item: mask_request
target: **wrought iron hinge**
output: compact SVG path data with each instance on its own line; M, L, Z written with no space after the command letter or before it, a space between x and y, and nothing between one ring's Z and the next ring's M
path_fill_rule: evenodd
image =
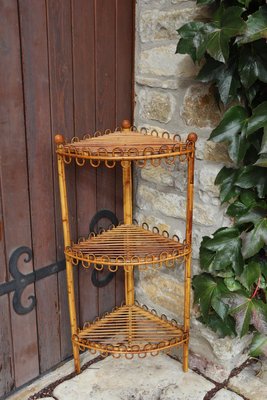
M37 281L64 270L66 267L65 259L41 268L27 274L20 272L18 268L18 262L21 256L25 254L24 262L29 263L32 259L32 251L29 247L21 246L12 253L9 260L9 272L14 279L6 283L0 284L0 296L13 292L14 292L13 299L13 307L16 313L20 315L24 315L32 311L36 304L36 299L35 295L31 295L27 298L31 303L26 307L21 304L21 297L24 290L28 285ZM97 231L97 225L101 219L108 219L114 226L118 225L118 220L115 214L108 210L100 210L95 214L90 223L89 228L90 232ZM93 268L91 277L92 283L97 287L103 287L109 284L116 274L112 272L107 273L101 278L97 271Z
M10 273L14 279L11 281L6 283L0 284L0 296L7 294L14 291L13 300L13 307L16 313L20 315L26 314L33 310L36 304L36 297L33 295L29 295L28 300L30 301L30 305L26 307L22 305L21 301L21 297L24 290L28 285L46 277L47 277L63 270L66 268L65 260L60 261L44 267L27 274L21 273L18 268L18 262L21 256L25 254L24 262L27 263L32 260L32 251L29 247L21 246L14 251L11 256L9 262L9 269Z

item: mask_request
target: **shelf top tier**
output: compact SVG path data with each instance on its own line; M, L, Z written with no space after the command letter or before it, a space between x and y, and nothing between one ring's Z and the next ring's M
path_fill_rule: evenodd
M85 268L92 266L100 270L107 266L110 271L114 272L120 267L124 267L125 270L134 266L138 266L142 269L146 269L150 265L154 265L155 268L165 265L173 268L175 259L183 257L190 252L190 247L185 243L181 243L178 237L174 235L173 238L169 238L167 232L160 234L155 231L153 232L136 225L132 225L122 224L95 236L91 234L89 238L80 240L79 243L73 245L65 249L65 254L71 261L76 266L80 261Z
M143 127L139 132L135 127L130 127L129 121L123 121L122 127L113 132L107 130L103 133L97 132L91 136L87 133L82 140L76 137L72 138L70 143L66 143L63 135L56 135L55 140L57 147L57 153L63 156L66 163L70 163L72 158L79 160L78 165L83 165L82 160L91 159L89 160L108 161L112 163L106 166L112 167L114 162L118 161L155 159L179 156L186 156L193 153L197 136L195 133L190 133L185 142L182 142L179 135L172 135L167 132L160 133L155 130L150 131ZM92 166L99 166L97 163Z

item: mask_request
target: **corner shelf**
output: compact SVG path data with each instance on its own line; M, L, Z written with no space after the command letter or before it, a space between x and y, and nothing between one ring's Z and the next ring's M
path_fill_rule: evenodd
M193 189L195 144L198 135L191 132L183 143L179 135L170 135L167 131L160 134L156 130L149 131L143 127L139 133L135 127L131 127L129 121L123 121L122 128L112 132L108 130L103 133L97 132L93 136L86 134L81 140L75 137L67 144L62 135L54 136L57 147L58 171L65 250L68 295L74 360L76 372L80 372L79 350L88 349L93 352L98 351L104 356L110 354L119 358L123 353L126 358L132 358L136 353L141 359L148 353L155 355L160 351L183 344L183 370L188 371L188 353L190 314L190 263L192 235ZM68 209L65 166L73 161L81 168L87 161L94 169L103 164L108 168L113 168L118 163L122 167L124 223L116 227L113 226L97 235L92 234L76 243L71 243ZM174 164L177 160L188 164L186 223L185 240L181 243L177 236L170 237L166 231L160 233L158 228L149 229L147 223L140 226L133 223L132 214L132 163L141 168L149 163L156 168L163 160L168 164ZM125 304L115 309L80 329L77 324L73 270L75 266L100 270L106 267L113 272L123 267L125 275ZM134 267L144 270L148 268L175 267L175 261L179 258L184 261L184 321L181 327L174 321L169 321L163 314L160 318L154 310L149 311L146 306L141 306L134 300Z
M129 360L136 354L141 358L145 357L147 353L157 355L159 351L165 350L183 343L188 339L188 334L183 331L182 327L179 327L176 321L169 321L165 315L159 317L154 310L148 311L147 306L141 306L137 303L131 306L124 305L115 309L110 313L106 313L103 317L98 319L92 323L86 323L81 331L80 329L77 334L73 336L73 342L78 345L81 350L90 349L91 353L99 352L104 356L111 354L116 358L125 355Z
M180 243L179 238L175 235L170 239L166 231L164 231L162 236L154 226L155 233L136 225L124 224L112 228L97 235L91 234L88 239L83 238L78 243L66 248L65 253L66 257L71 261L73 265L78 265L80 260L83 267L88 268L92 266L98 270L102 270L105 264L111 272L116 272L118 267L122 267L127 271L128 266L139 266L143 270L147 266L151 265L155 267L160 267L164 265L168 267L173 267L176 259L184 256L190 253L190 247L185 243Z

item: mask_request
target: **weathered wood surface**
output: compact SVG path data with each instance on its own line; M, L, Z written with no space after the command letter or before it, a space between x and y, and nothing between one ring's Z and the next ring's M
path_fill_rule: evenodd
M53 136L59 132L68 138L101 129L114 128L125 118L132 119L132 90L134 31L134 0L60 0L56 2L41 0L0 0L1 59L0 73L3 78L0 87L1 102L0 107L1 128L0 255L0 284L13 279L8 272L9 258L13 251L20 246L27 246L33 250L33 261L27 264L20 259L19 268L24 273L30 273L63 258L63 240ZM13 310L12 303L13 294L0 296L0 397L44 372L71 354L70 333L66 291L65 270L28 286L23 295L23 304L28 305L28 296L36 295L37 305L29 314L19 315ZM121 170L96 170L92 168L81 168L73 166L67 168L70 198L69 206L73 240L88 233L90 220L98 209L107 208L115 212L122 220ZM119 272L109 286L101 289L95 288L91 282L91 271L82 270L76 273L78 315L81 323L120 303L124 299L123 275Z
M50 85L51 119L51 128L50 137L51 143L54 143L54 133L63 133L67 139L70 139L74 131L74 121L73 112L69 111L73 109L73 83L72 52L71 5L70 0L61 0L56 2L47 1L47 10L48 20L47 24L48 40L49 73ZM70 338L70 332L69 315L66 300L67 296L66 281L66 274L65 271L58 273L58 306L60 331L60 355L62 360L71 354L72 348ZM63 237L61 217L59 210L60 204L58 188L57 166L57 159L54 151L52 150L54 194L56 246L56 258L59 262L64 256L63 247ZM69 207L70 219L72 223L72 236L75 237L76 233L76 204L75 206L76 191L74 190L69 192ZM70 187L75 187L75 169L72 167L67 170Z
M25 127L23 97L23 85L20 52L20 37L17 0L2 0L0 4L1 32L1 52L0 75L3 79L0 86L1 104L1 166L2 196L5 254L6 266L12 253L17 247L24 246L32 247L32 241L30 221L30 202L28 190L27 153L27 145L25 139ZM38 361L38 352L36 310L23 316L15 313L12 306L12 295L4 295L8 297L10 320L4 329L6 334L10 333L7 325L11 325L13 369L7 372L12 364L11 360L4 366L1 374L10 374L18 387L39 374ZM10 347L11 337L4 337L4 343L1 335L0 341L5 353ZM23 273L32 272L32 263L21 263L20 269ZM34 285L30 285L25 292L24 301L27 305L27 297L35 292ZM8 388L5 384L0 390L0 395L4 394ZM7 280L13 279L7 274ZM0 300L7 302L4 297ZM27 368L24 367L27 361ZM5 267L3 263L1 269Z

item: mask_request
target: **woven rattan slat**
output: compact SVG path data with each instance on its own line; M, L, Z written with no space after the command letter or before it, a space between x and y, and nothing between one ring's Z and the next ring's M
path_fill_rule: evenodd
M175 240L147 230L136 225L128 225L124 224L104 232L98 235L83 240L78 243L66 248L65 251L66 256L76 265L79 261L84 261L83 266L88 267L92 264L97 265L120 266L130 265L133 266L164 263L167 261L168 263L189 253L190 249L187 245L178 241L175 236Z
M175 321L169 322L165 316L158 317L155 312L152 313L145 308L136 304L132 306L123 306L105 315L101 318L90 324L85 324L84 329L80 330L77 334L73 336L73 341L78 344L81 349L87 348L93 351L99 351L104 355L110 353L116 357L124 354L128 358L136 354L143 358L148 352L155 355L161 350L176 346L186 341L188 336L183 330Z

